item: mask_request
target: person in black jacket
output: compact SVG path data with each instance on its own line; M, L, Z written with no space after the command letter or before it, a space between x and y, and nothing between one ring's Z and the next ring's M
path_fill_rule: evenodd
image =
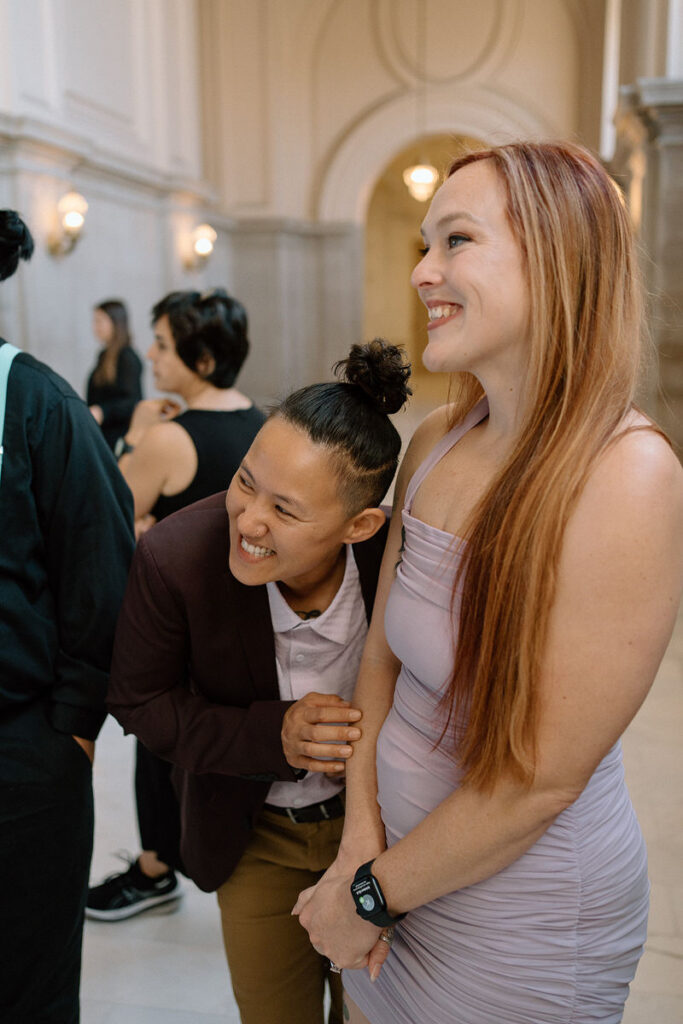
M93 333L102 346L96 365L89 377L87 387L87 403L94 418L101 428L108 445L113 450L117 439L126 432L135 407L142 397L141 380L142 364L131 343L128 315L125 304L117 299L110 299L97 304L93 314Z
M27 353L17 352L8 370L0 484L0 872L3 890L0 915L4 940L12 955L0 957L0 1018L4 1024L71 1024L78 1021L82 930L93 835L92 763L95 740L105 717L105 695L114 629L134 545L131 495L87 407L62 378ZM29 231L13 210L0 210L0 281L10 276L34 248ZM0 338L4 362L12 347Z

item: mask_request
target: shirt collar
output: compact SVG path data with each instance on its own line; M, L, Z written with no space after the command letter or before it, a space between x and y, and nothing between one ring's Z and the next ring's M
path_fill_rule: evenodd
M270 582L266 584L274 633L284 633L295 630L299 631L308 629L337 644L344 645L350 641L354 606L359 598L359 575L352 546L347 544L345 570L342 582L331 604L319 618L306 620L302 620L288 605L275 582Z

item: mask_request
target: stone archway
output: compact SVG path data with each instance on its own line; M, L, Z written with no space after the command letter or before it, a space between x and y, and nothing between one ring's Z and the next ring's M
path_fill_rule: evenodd
M322 222L339 222L364 224L371 193L383 170L396 154L415 141L415 118L414 99L409 95L404 95L378 107L353 125L328 161L315 202L316 219ZM455 135L477 138L491 144L500 143L515 138L538 138L556 136L561 129L539 113L521 105L491 87L480 85L431 91L425 110L424 134L431 136Z

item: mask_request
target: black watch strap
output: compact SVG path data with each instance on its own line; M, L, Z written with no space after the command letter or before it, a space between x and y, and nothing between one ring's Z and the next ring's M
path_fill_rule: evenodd
M379 882L371 872L374 859L360 866L356 872L351 887L351 893L353 897L358 915L376 925L382 927L391 926L406 916L404 912L393 917L388 911L386 901Z

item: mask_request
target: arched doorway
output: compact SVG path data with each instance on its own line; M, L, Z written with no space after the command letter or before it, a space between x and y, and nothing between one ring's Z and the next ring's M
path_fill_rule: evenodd
M402 175L406 167L418 162L430 162L443 177L453 159L466 149L482 148L484 143L474 138L444 134L427 138L404 148L387 164L376 182L368 204L365 237L365 277L363 335L367 338L381 336L405 347L413 367L413 405L418 416L446 400L448 383L447 375L428 373L423 367L421 357L426 337L426 313L410 284L410 274L418 259L421 245L420 224L428 209L428 203L413 199L404 184Z

